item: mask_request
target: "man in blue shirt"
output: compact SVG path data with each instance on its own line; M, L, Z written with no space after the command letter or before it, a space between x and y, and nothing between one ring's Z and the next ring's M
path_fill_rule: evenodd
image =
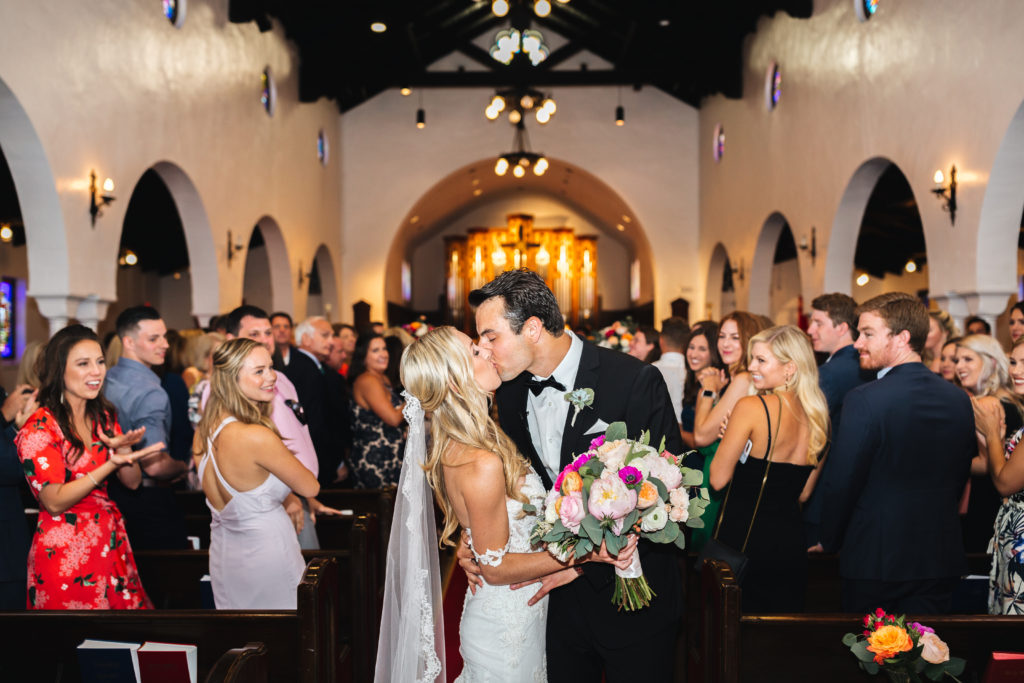
M148 305L125 309L117 318L117 333L122 343L121 357L115 366L108 369L103 389L105 396L116 408L120 425L124 431L145 427L146 431L136 448L159 442L168 443L171 423L171 410L169 398L153 368L163 364L168 345L165 325L157 311ZM166 484L184 475L188 468L188 463L173 459L166 450L139 461L144 474L143 486L135 491L111 484L110 493L124 516L128 534L134 549L186 548L184 520L181 510Z
M850 390L874 378L860 369L859 356L853 345L857 337L856 301L848 295L837 293L820 295L811 302L812 309L808 331L814 351L830 355L819 369L819 385L827 401L831 425L831 439L837 434L844 398ZM803 508L808 549L820 550L818 531L822 506L822 499L820 493L829 462L826 456L817 488Z

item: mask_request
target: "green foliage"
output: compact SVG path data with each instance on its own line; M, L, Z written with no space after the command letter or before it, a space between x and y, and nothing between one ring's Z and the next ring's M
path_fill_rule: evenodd
M638 440L639 443L645 446L649 445L651 435L649 430L644 430L641 434L640 438Z
M681 486L691 487L702 486L704 483L704 476L702 470L685 467L681 467L680 470L682 477L682 481Z
M686 543L685 534L680 533L675 540L675 545L681 550L686 550Z
M584 517L580 528L595 546L600 546L603 533L601 525L593 516L588 514Z
M676 539L680 534L680 529L678 524L670 521L660 530L645 535L647 539L656 543L667 544L674 543Z
M658 448L657 450L659 454L660 453L664 452L665 448L666 441L666 437L664 436L663 435Z
M608 552L614 555L618 555L625 546L628 540L626 536L617 536L612 529L606 529L604 535L604 539Z
M625 422L618 421L610 424L606 430L605 435L607 441L613 441L627 438L627 428Z
M663 500L668 500L669 496L667 487L661 480L655 477L648 477L647 481L649 481L657 488L659 496Z
M634 509L624 518L623 523L623 530L625 534L630 530L640 517L640 512L638 509Z
M537 508L535 505L528 503L523 504L522 508L524 512L530 514L534 514L537 512Z

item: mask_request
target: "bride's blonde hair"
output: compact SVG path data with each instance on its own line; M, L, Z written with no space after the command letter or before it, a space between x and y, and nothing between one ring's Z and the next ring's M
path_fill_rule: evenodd
M426 477L444 514L444 525L439 545L455 545L451 538L458 526L458 521L447 495L443 473L444 457L453 445L459 445L491 452L497 455L503 463L506 496L527 504L527 498L517 490L517 483L528 470L528 463L518 451L514 443L492 420L489 413L489 396L477 383L470 354L452 327L439 327L420 338L404 350L400 367L401 381L406 390L420 401L424 412L431 415L431 447L424 466Z

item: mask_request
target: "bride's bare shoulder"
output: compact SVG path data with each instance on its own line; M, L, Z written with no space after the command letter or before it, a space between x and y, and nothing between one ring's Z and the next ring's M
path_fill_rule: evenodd
M479 479L477 478L504 477L504 469L502 461L498 455L488 450L468 447L463 447L449 452L444 460L449 476L453 475L461 479L466 478Z

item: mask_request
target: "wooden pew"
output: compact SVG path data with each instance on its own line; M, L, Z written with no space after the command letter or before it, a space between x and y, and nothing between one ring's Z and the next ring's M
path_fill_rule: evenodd
M269 683L269 659L266 646L262 643L247 643L244 647L231 649L219 658L205 679L205 683Z
M62 681L72 683L79 680L76 646L86 638L135 642L149 640L198 644L198 663L201 678L213 671L222 653L244 642L263 642L266 646L269 680L320 683L341 680L337 665L338 647L337 618L338 592L338 563L332 558L318 558L311 561L298 588L298 610L237 611L233 610L62 611L0 612L0 659L3 663L3 679L14 681Z
M740 681L790 681L805 678L827 680L831 683L862 682L866 679L855 658L841 642L844 634L863 630L861 614L742 615L740 610L741 590L728 566L721 562L709 561L702 576L702 607L701 626L705 634L702 646L700 671L692 672L690 680L708 683L736 683ZM932 627L949 646L952 655L966 659L967 667L961 680L979 680L993 651L1019 651L1024 643L1024 620L1014 617L997 617L978 615L924 615L910 618Z

